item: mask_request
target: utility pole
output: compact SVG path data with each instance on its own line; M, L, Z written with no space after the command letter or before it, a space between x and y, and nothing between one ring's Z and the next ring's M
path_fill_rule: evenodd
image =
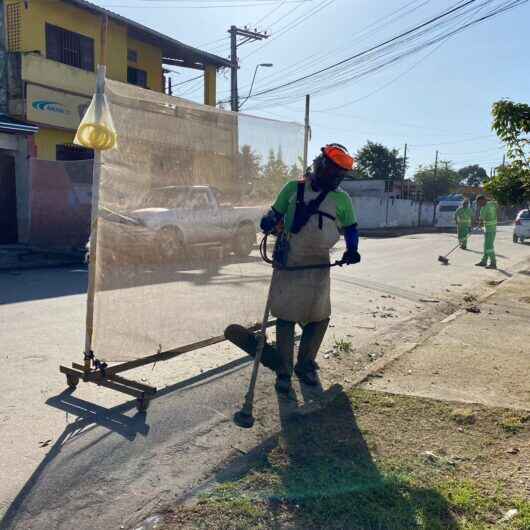
M438 150L436 151L435 160L434 170L433 189L433 203L434 207L433 212L433 225L434 227L436 223L437 197L437 183L438 161Z
M403 167L403 171L402 180L405 180L406 172L407 154L407 143L405 143L404 148Z
M404 148L403 166L403 170L401 180L401 187L400 194L401 198L409 198L409 194L410 190L408 188L406 193L404 190L405 184L406 171L407 155L407 143L405 143Z
M503 154L502 165L503 169L505 166L505 154Z
M237 55L237 48L247 42L263 40L269 38L269 35L265 32L252 31L247 28L239 28L236 26L232 25L228 31L230 33L231 45L231 51L230 55L231 65L231 110L235 112L239 112L239 106L238 85L237 74L239 66ZM238 36L244 38L240 42L236 41Z
M303 174L305 174L307 168L308 156L308 146L310 135L310 126L309 122L310 108L310 95L306 95L305 100L305 116L304 139L303 164Z
M433 185L434 183L433 189L434 187L434 201L436 201L437 195L437 184L438 164L438 151L437 149L435 157L434 174Z

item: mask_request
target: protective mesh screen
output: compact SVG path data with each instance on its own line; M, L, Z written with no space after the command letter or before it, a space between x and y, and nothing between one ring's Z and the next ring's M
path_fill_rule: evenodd
M29 195L30 201L29 230L28 239L34 245L50 247L84 247L89 237L93 164L91 160L75 161L50 161L30 158L29 163L30 184Z
M259 219L285 181L300 174L297 162L303 148L303 130L301 126L233 114L107 80L106 92L118 137L118 149L102 152L96 254L91 264L95 269L94 328L92 346L98 358L113 361L129 360L220 335L229 323L251 325L261 320L271 273L270 266L262 262L256 246Z

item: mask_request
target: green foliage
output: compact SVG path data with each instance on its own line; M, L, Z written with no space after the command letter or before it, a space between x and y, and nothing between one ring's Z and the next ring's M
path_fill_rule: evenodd
M525 186L524 182L523 173L518 169L511 165L503 167L499 167L495 175L485 183L484 187L486 191L492 195L499 204L504 205L518 205L530 200L530 187Z
M454 190L460 181L460 175L451 166L451 162L440 161L436 171L434 165L424 166L420 165L414 176L414 180L420 187L422 191L424 199L430 201L434 201L440 196L444 195Z
M460 183L464 184L468 186L479 186L489 179L485 169L478 165L470 165L462 168L458 171L460 178Z
M492 127L500 139L506 144L509 159L514 162L518 162L529 171L530 169L529 155L530 145L530 106L522 103L517 103L507 100L501 100L494 103L492 108L493 122Z
M258 177L261 170L261 156L253 151L250 145L243 145L239 154L238 165L238 176L240 180L252 180Z
M488 187L489 191L494 195L497 200L503 204L519 204L530 198L530 106L523 103L517 103L507 100L501 100L494 103L492 109L493 122L492 127L496 134L506 145L509 164L505 167Z
M283 155L280 148L276 153L271 149L265 163L259 154L255 153L249 145L243 145L240 150L238 162L238 178L240 185L241 195L247 198L253 198L257 200L268 200L274 198L279 191L287 181L300 178L302 173L301 166L296 163L289 167L283 160Z
M339 354L351 354L353 351L353 347L351 341L344 339L335 339L333 346L333 349Z
M398 150L394 149L389 149L381 144L368 141L366 145L359 150L357 154L358 162L355 172L355 178L362 178L381 179L390 180L399 180L403 178L405 173L405 162L403 158L399 156Z

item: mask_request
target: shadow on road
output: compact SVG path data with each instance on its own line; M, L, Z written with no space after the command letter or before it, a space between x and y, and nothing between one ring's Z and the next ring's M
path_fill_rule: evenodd
M234 256L230 256L223 260L202 260L196 259L177 264L129 264L118 266L107 266L99 277L98 286L98 291L132 288L178 282L189 285L195 286L232 284L236 286L259 282L270 281L270 274L262 274L262 259L256 256L251 256L244 258L238 258ZM254 265L260 265L257 269Z
M97 495L97 489L106 482L108 474L119 473L120 466L136 465L138 448L133 447L138 437L148 440L151 429L147 421L150 412L130 414L136 408L136 401L130 401L109 409L75 397L70 389L49 399L46 404L65 412L68 423L70 414L76 418L67 426L11 504L0 522L0 529L26 529L32 520L32 528L44 529L60 527L59 521L68 526L77 503L89 491L92 496ZM185 392L221 379L243 368L252 360L246 356L165 388L155 396L154 400L160 399L178 391ZM48 510L53 515L45 515L36 524L35 519ZM161 427L157 424L155 438L159 439Z
M76 295L86 293L88 280L87 269L84 267L71 267L73 268L49 269L44 269L21 271L14 276L6 274L0 276L0 304L10 304L34 300Z
M188 286L221 285L231 285L236 286L270 282L270 270L264 269L261 258L253 256L242 258L231 256L221 262L205 262L195 261L177 266L167 265L129 265L106 270L98 279L98 291L133 288L145 286L179 282ZM86 293L88 282L88 272L86 267L43 269L22 271L12 274L0 274L0 304L4 305L28 301L76 295Z

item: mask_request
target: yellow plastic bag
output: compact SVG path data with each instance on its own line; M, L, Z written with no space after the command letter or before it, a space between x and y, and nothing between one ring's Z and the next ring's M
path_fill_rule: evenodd
M109 109L105 94L95 94L78 128L74 141L75 144L88 148L96 150L109 150L117 147L117 135Z

